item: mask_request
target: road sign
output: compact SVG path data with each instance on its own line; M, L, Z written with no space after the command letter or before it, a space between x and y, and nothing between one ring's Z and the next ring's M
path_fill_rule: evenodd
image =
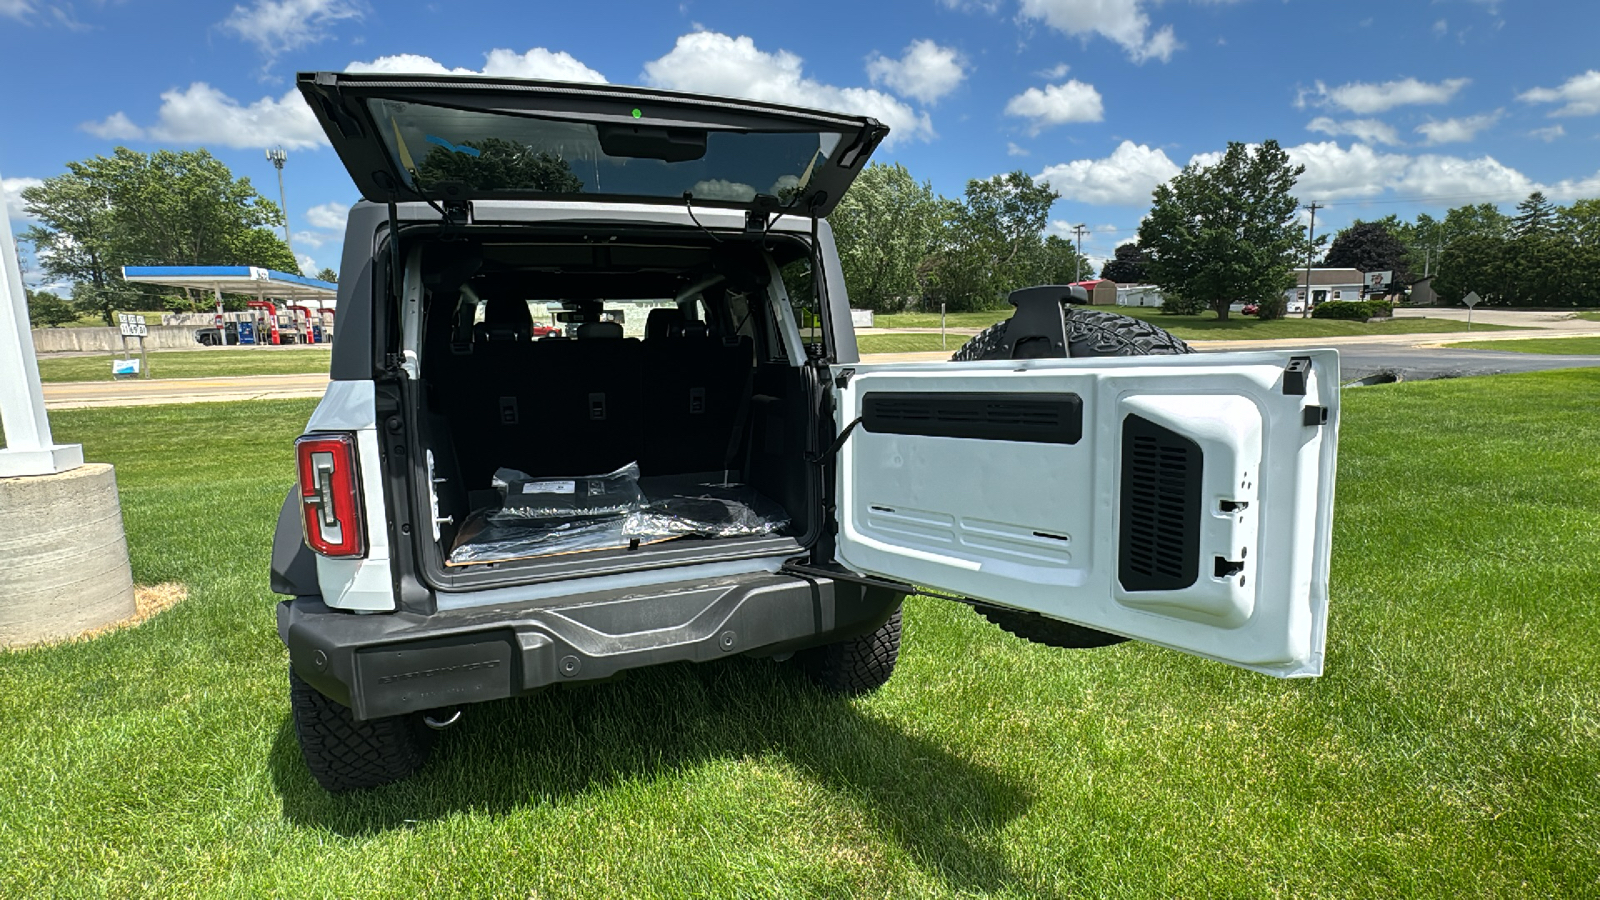
M1392 283L1393 272L1392 271L1378 271L1365 273L1364 283L1369 292L1376 292L1386 290L1388 285Z
M1463 298L1464 305L1471 309L1481 302L1482 298L1475 292L1471 292Z
M147 323L141 314L119 313L119 325L121 337L146 337L148 333Z

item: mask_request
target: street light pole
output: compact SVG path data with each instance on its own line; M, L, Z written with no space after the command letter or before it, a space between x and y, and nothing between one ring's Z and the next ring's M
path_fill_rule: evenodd
M280 146L265 150L266 159L274 164L277 171L277 177L280 190L280 205L284 219L284 231L285 241L293 257L292 241L289 224L284 183L283 170L286 159L286 153Z

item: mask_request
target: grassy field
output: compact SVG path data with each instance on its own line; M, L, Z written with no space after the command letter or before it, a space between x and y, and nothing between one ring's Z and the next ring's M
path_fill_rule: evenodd
M329 345L325 346L277 350L257 349L217 349L202 351L159 351L147 354L152 378L176 378L315 373L328 372L330 356ZM96 356L50 357L39 360L40 378L45 382L111 381L111 353Z
M1106 310L1146 319L1187 340L1230 340L1459 332L1467 330L1465 323L1447 319L1415 318L1398 318L1375 324L1340 320L1288 318L1268 321L1236 314L1224 321L1218 320L1212 312L1193 316L1166 315L1153 308L1117 307ZM875 316L875 324L881 328L939 328L938 313L903 313ZM948 314L946 328L984 328L1009 316L1010 309L970 313ZM1519 330L1508 326L1489 326L1478 324L1472 330Z
M1026 645L947 601L911 600L901 669L882 692L851 702L821 696L783 664L754 660L667 668L471 710L417 779L359 796L333 799L317 790L297 756L266 576L273 520L292 477L291 440L312 408L309 400L61 412L52 416L58 440L83 442L89 458L116 462L137 580L188 584L190 599L138 628L86 643L0 654L0 896L1021 897L1544 897L1600 894L1600 656L1595 523L1600 520L1599 369L1350 389L1345 398L1327 676L1287 683L1137 644L1077 653Z
M860 353L900 353L947 350L952 353L963 345L969 338L963 334L948 335L942 344L939 333L890 333L888 334L862 334L857 337L858 349Z
M1478 349L1556 355L1600 355L1600 336L1593 337L1576 337L1483 341L1452 343L1447 346L1452 349Z

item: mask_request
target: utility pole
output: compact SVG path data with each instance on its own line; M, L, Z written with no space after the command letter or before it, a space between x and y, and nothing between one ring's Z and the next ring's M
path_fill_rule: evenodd
M1085 224L1079 224L1072 227L1077 239L1076 281L1082 281L1082 265L1083 261L1082 250L1083 235L1089 231Z
M1313 202L1304 208L1310 211L1310 223L1308 229L1308 242L1305 284L1305 295L1302 312L1302 318L1309 318L1312 300L1311 283L1311 274L1314 251L1314 239L1315 217L1316 211L1323 206Z
M267 160L273 163L277 171L277 175L280 192L280 205L284 218L284 231L285 241L293 257L293 252L284 186L283 170L286 159L286 153L280 146L265 150Z

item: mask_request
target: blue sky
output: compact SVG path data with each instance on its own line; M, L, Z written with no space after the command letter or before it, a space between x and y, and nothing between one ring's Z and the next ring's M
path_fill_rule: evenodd
M1052 212L1052 230L1087 223L1086 252L1099 259L1133 235L1155 184L1233 141L1279 140L1308 169L1296 194L1331 205L1318 213L1318 232L1394 212L1405 218L1470 202L1514 203L1536 188L1561 201L1600 194L1600 3L1542 0L1036 0L860 2L498 3L337 0L248 0L240 5L129 0L0 0L0 57L12 82L0 91L0 171L14 228L26 227L15 192L77 160L123 144L137 149L206 147L274 199L277 184L263 147L287 147L288 210L303 266L337 266L342 213L357 195L290 83L296 70L357 67L405 71L466 71L671 87L876 114L896 130L875 159L901 162L944 194L958 196L966 181L1020 168L1049 181L1064 196Z

